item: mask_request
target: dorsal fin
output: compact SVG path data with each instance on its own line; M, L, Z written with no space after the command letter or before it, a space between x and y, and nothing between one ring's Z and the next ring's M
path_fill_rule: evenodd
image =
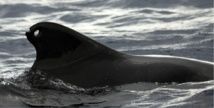
M47 22L42 22L36 24L31 27L29 32L26 32L27 39L33 44L37 52L36 59L32 68L40 69L44 69L55 68L64 65L66 65L73 62L78 61L91 56L99 52L105 53L112 54L112 56L116 56L120 53L107 47L77 32L76 31L61 25L55 23ZM34 35L36 31L39 31L38 35Z

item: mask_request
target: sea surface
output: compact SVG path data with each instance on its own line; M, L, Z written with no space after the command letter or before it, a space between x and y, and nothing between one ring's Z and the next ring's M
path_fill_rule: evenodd
M213 27L214 20L213 15L213 0L1 0L0 3L0 107L30 107L34 106L45 107L82 108L213 108L213 104L214 80L202 82L189 82L180 84L174 83L147 83L141 82L113 87L108 87L85 89L66 83L59 79L49 79L38 71L32 75L28 75L28 71L35 59L36 53L34 48L25 37L25 32L29 31L29 27L38 22L53 22L65 25L111 48L124 53L136 55L164 55L179 56L206 61L213 62L213 34L214 36Z

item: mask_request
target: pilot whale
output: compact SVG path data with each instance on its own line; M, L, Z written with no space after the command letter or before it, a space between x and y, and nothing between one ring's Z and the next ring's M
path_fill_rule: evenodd
M27 39L32 43L36 50L36 59L30 70L32 71L39 70L45 73L49 76L61 79L65 82L77 85L77 86L85 88L97 87L106 86L115 86L123 84L133 83L138 82L154 82L165 83L178 82L176 83L190 82L205 81L213 79L213 71L214 63L191 59L179 57L150 56L135 56L122 53L114 50L96 41L91 39L76 31L62 25L50 22L41 22L32 26L28 32L26 32ZM38 34L34 33L38 32Z

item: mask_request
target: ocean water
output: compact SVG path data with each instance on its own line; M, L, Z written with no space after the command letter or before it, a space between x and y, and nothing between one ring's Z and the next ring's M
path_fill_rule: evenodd
M29 27L36 23L44 21L60 23L73 29L95 40L120 52L136 55L166 55L186 57L206 61L213 62L213 34L214 36L213 27L214 20L213 17L213 0L53 0L1 0L0 3L0 77L0 107L27 107L36 106L45 107L50 106L54 107L95 108L213 108L213 100L214 80L202 82L189 82L180 84L172 83L168 84L152 83L145 83L141 82L137 83L123 85L111 88L111 87L84 89L71 84L68 84L59 79L49 79L37 72L32 76L39 76L33 78L26 73L34 62L36 54L34 47L26 40L25 32L29 31ZM28 82L31 78L31 83Z

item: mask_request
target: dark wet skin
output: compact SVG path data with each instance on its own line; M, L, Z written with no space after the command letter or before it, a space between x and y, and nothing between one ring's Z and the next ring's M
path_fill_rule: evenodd
M135 56L125 54L118 52L99 43L71 29L61 25L54 23L44 22L33 25L28 33L26 32L27 39L33 44L36 50L37 54L36 59L30 71L39 70L51 76L62 79L64 81L85 88L97 87L106 86L115 86L123 84L133 83L140 82L153 82L168 83L175 82L179 83L188 82L205 81L213 79L213 70L214 64L210 62L203 62L195 60L191 60L186 58L170 57L157 57ZM38 35L33 34L36 30L40 31Z

